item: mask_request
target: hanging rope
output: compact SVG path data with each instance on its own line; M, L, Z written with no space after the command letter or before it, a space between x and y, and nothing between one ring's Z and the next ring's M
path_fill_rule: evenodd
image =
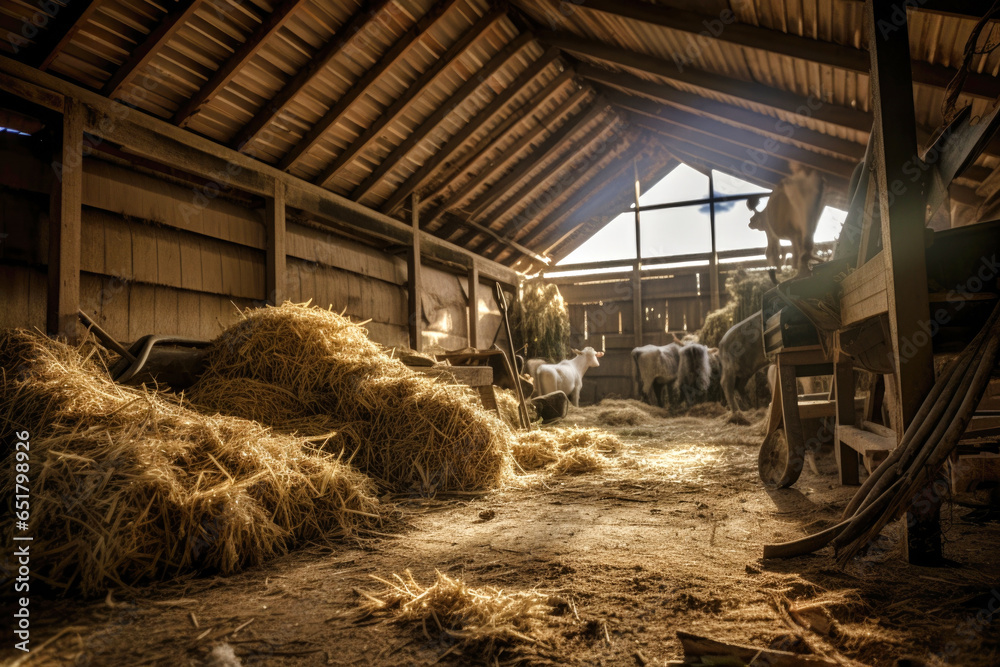
M957 106L958 100L972 65L973 56L996 49L998 45L991 45L982 50L977 50L976 46L983 30L989 22L1000 14L1000 0L995 0L988 12L977 22L965 46L962 63L958 69L957 73L948 85L942 109L945 124L952 122L960 110Z

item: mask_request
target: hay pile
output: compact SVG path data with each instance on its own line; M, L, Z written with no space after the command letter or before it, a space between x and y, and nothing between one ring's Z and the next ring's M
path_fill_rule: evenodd
M386 510L376 498L370 479L302 438L275 435L258 424L238 418L202 415L163 395L113 384L106 371L74 348L22 330L0 331L0 426L6 470L14 470L14 432L30 432L30 468L32 571L35 578L57 588L95 594L111 586L125 586L202 570L230 573L282 553L298 542L363 534L377 526ZM1 486L6 498L14 497L15 475L5 475ZM14 515L8 511L0 522L4 535L14 533Z
M498 388L495 391L496 400L500 413L501 418L511 429L520 429L519 402L513 390ZM534 405L531 401L526 400L526 405L529 417L529 421L534 422L538 420L537 411Z
M775 286L766 271L749 271L739 269L727 279L726 288L729 298L725 306L708 314L702 328L698 333L700 342L709 347L717 347L723 336L733 325L761 309L764 294ZM776 277L779 281L792 276L792 272L787 271Z
M624 406L622 407L613 407L602 410L598 413L597 420L602 424L612 426L635 426L649 422L650 416L647 412L633 406Z
M519 289L520 295L511 312L512 327L515 337L520 336L520 342L524 346L526 358L540 357L553 362L569 357L568 343L570 334L570 325L567 307L557 286L535 280L522 282Z
M204 409L253 419L282 432L337 433L334 446L343 448L354 465L392 492L472 491L496 487L509 472L509 429L493 414L484 410L468 388L450 385L412 371L368 339L365 329L347 318L328 310L287 303L281 306L244 310L242 321L224 331L210 346L207 369L188 397Z
M457 639L460 649L474 649L480 657L488 658L495 655L501 645L520 642L532 644L536 642L534 635L544 618L553 613L555 607L547 595L533 591L506 592L492 587L477 589L470 588L462 581L437 572L435 582L425 588L414 579L410 571L406 570L403 577L395 573L390 581L372 576L387 587L383 592L376 595L362 593L366 599L362 609L363 615L392 614L397 622L419 622L423 627L423 632L429 636L428 630Z
M610 463L608 456L620 453L623 448L621 441L614 435L593 428L565 428L540 429L519 433L512 447L511 452L517 465L525 472L546 469L556 474L579 474L596 471L607 467Z

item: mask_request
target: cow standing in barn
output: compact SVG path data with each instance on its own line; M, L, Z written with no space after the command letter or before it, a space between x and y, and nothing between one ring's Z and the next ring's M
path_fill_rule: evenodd
M676 380L680 357L680 345L675 342L664 346L646 345L633 349L631 353L634 392L649 404L663 406L666 401L656 391L657 387L669 393L672 389Z
M753 212L749 224L750 229L764 231L767 236L767 258L779 270L784 263L786 253L779 242L783 239L792 243L792 263L799 276L808 275L810 271L809 263L813 258L813 238L823 207L824 181L818 171L798 170L778 184L772 192L764 209L757 210L760 197L752 197L747 200L747 207Z
M591 347L585 347L582 351L572 350L576 356L572 359L564 360L556 364L542 364L536 369L537 385L537 391L541 396L557 391L562 391L569 396L574 406L579 407L579 398L582 387L583 378L588 368L599 367L599 358L603 356L605 352L597 352Z

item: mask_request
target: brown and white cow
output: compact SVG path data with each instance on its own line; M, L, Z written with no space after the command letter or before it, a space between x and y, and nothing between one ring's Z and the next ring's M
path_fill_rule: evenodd
M799 275L810 274L809 262L813 257L813 238L823 207L823 178L817 171L797 170L790 176L785 178L774 188L764 209L757 210L759 196L747 199L747 206L753 212L749 224L749 228L764 231L767 236L767 258L776 267L781 269L787 252L779 244L782 239L792 241L792 262Z

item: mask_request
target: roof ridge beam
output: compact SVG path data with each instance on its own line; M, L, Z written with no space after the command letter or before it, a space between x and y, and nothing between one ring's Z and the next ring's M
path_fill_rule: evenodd
M492 8L475 22L471 28L456 42L437 58L432 66L417 77L416 81L409 85L401 97L396 100L349 146L336 157L332 163L312 182L323 187L333 180L366 149L380 137L382 130L394 121L413 104L420 95L459 57L498 22L505 16L507 6L503 3Z
M246 63L264 47L268 39L278 31L291 17L295 10L302 6L306 0L286 0L265 17L260 24L247 39L240 44L234 51L214 72L194 95L181 105L172 118L173 124L185 127L190 119L198 113L220 92L232 81Z

